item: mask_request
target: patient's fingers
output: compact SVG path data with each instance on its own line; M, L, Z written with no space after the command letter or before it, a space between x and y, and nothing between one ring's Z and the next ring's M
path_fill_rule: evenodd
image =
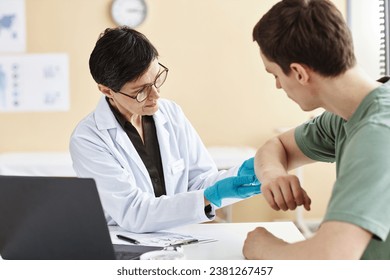
M310 210L311 199L306 192L300 185L299 179L294 175L288 175L284 176L281 176L262 186L262 192L264 197L271 207L272 209L277 210L283 210L283 211L296 209L297 206L303 205L306 210Z

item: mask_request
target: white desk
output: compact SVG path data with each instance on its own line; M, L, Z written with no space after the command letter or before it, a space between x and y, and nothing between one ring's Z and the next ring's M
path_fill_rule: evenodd
M268 222L266 223L219 223L197 224L190 225L169 229L166 231L196 236L200 236L218 240L217 241L208 243L201 243L191 244L183 246L184 255L187 260L240 260L244 259L242 252L243 244L248 232L259 226L264 227L279 238L291 243L304 240L304 236L300 232L293 222ZM109 226L110 231L117 231L121 229L116 226ZM126 230L122 232L126 235ZM0 260L2 259L0 255Z
M185 257L188 260L237 260L244 259L242 252L243 244L248 232L259 226L264 227L278 237L290 243L304 240L303 236L295 225L291 222L270 222L266 223L218 223L196 224L169 229L166 231L197 236L207 237L218 240L217 242L191 244L183 246ZM110 230L118 230L118 227L110 227Z

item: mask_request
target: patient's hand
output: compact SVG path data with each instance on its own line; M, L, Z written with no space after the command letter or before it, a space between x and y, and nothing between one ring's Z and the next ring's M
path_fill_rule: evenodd
M290 175L289 174L281 176L262 182L261 190L265 199L274 210L295 210L297 206L303 205L306 210L310 210L311 199L307 194L305 190L301 186L299 180L296 175Z
M250 232L248 234L243 247L243 253L246 259L268 259L265 255L270 250L278 250L283 248L283 245L288 244L284 241L276 237L264 228L262 227L258 227Z

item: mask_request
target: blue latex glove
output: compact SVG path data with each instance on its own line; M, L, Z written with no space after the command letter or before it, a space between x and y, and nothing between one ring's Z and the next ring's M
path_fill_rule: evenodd
M243 162L238 171L238 176L251 176L249 175L255 176L254 165L254 157L253 157ZM255 179L253 182L253 184L260 184L260 183L256 176Z
M256 194L260 193L260 183L253 183L257 178L253 175L249 176L239 176L229 177L216 182L215 184L209 187L204 191L204 195L206 199L215 205L219 207L221 206L222 199L227 198L246 198Z

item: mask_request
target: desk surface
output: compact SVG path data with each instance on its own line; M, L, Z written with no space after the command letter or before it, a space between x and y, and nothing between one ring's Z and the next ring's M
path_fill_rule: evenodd
M290 243L304 240L304 236L300 232L296 226L291 222L269 222L267 223L218 223L196 224L169 229L170 233L171 232L205 237L218 240L214 242L191 244L183 246L184 255L187 260L237 260L244 259L242 252L243 244L248 232L257 227L263 227L265 228L278 237ZM117 231L121 228L110 226L110 231Z
M196 224L169 229L170 232L206 237L218 240L217 241L208 243L201 243L191 244L183 246L184 253L187 260L235 260L244 259L242 252L243 244L248 232L257 227L263 227L265 228L276 236L290 243L304 240L303 236L295 225L291 222L269 222L265 223L218 223ZM118 230L117 227L110 227L110 230Z

